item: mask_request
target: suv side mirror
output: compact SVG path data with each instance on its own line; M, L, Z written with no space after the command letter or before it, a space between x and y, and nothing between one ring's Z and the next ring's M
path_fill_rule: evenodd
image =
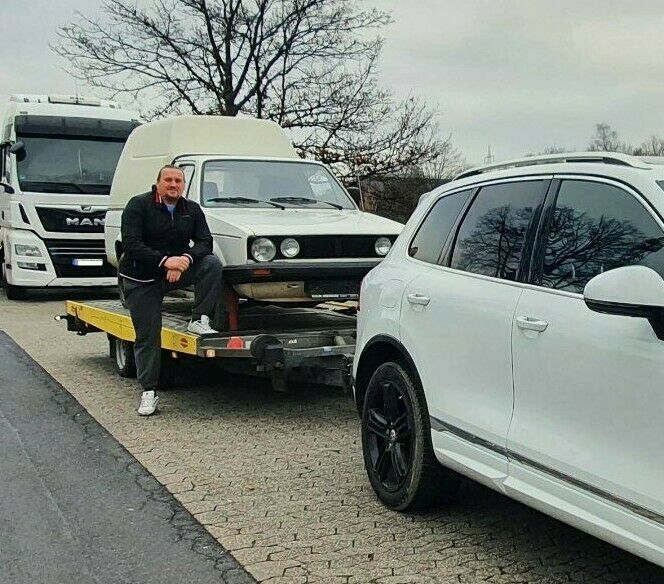
M9 184L2 182L0 182L0 189L2 189L2 193L3 192L7 194L14 194L14 189Z
M656 335L660 340L664 340L664 279L656 272L650 268L643 266L628 266L614 269L596 276L587 283L584 289L584 300L589 309L601 313L634 317L648 319Z
M361 192L359 187L348 187L347 190L349 194L354 201L360 209L360 210L364 210L363 202L362 201Z

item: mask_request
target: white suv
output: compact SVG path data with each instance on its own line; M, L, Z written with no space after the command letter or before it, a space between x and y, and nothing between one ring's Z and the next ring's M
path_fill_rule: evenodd
M365 277L361 291L356 359L354 364L355 398L362 415L362 441L367 474L379 498L391 509L403 510L426 506L437 496L452 493L454 483L452 469L654 562L664 566L664 159L645 159L610 153L574 153L530 158L468 171L425 196L385 260Z

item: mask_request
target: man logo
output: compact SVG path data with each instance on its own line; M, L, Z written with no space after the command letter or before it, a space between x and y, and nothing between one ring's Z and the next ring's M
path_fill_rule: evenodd
M75 226L87 226L91 227L96 226L104 226L104 217L99 217L97 218L66 218L66 225L74 227Z

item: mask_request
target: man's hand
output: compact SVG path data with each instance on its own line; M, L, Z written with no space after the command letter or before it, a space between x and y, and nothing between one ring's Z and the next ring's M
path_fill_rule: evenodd
M168 270L176 270L180 272L184 272L188 269L190 265L190 261L188 257L184 256L172 256L167 259L164 263L164 267Z
M180 278L182 273L180 270L174 269L169 269L166 274L166 278L169 283L173 283L177 282Z

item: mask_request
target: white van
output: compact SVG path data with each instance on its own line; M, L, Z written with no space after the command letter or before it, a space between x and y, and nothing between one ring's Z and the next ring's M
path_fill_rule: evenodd
M121 155L111 188L111 202L105 223L105 248L110 262L116 266L122 250L120 227L122 210L132 196L149 190L155 181L158 170L165 164L175 164L184 170L187 184L185 196L201 204L214 239L214 252L225 265L225 280L233 286L240 297L269 302L319 302L331 298L343 300L358 298L360 281L388 252L402 228L402 224L361 211L341 184L322 163L300 159L283 130L275 123L263 120L212 116L186 116L147 123L132 132Z
M2 123L0 147L0 180L5 185L0 191L0 262L6 295L11 299L22 298L28 288L79 286L111 286L116 284L115 269L106 262L103 241L103 226L113 173L127 136L139 124L138 113L121 109L116 103L92 97L60 95L12 95Z

